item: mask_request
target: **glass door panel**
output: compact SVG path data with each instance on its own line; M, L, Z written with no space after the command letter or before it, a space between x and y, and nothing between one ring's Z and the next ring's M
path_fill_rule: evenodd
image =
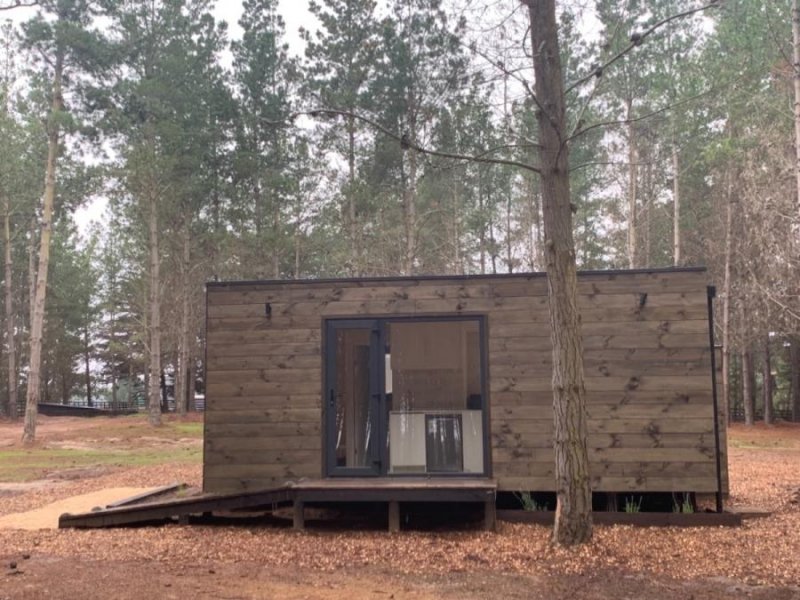
M380 395L379 381L380 375L377 363L378 335L377 321L365 320L361 321L329 321L327 335L327 385L328 401L326 418L327 440L327 463L329 475L376 475L380 473L379 438Z
M388 474L485 473L485 439L484 384L481 346L482 332L480 319L458 319L392 320L385 322L383 335L385 379L387 383L385 408L388 413Z

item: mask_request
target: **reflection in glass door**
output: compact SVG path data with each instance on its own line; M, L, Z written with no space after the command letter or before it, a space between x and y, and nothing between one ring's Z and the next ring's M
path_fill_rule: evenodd
M485 357L482 351L485 325L481 317L444 317L329 320L326 331L326 471L328 475L486 475L488 462Z
M328 470L329 474L344 475L377 475L380 471L379 446L378 442L380 409L379 373L376 362L379 334L376 321L370 320L328 322L327 335L327 385L328 403L326 417Z

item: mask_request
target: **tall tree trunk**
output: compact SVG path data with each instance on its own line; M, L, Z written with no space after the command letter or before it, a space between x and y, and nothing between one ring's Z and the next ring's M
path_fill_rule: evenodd
M90 352L91 350L88 326L84 326L84 371L86 391L87 401L87 406L92 407L93 403L91 379L90 360Z
M355 185L356 180L355 163L355 137L356 129L355 118L352 114L347 117L348 149L348 182L347 205L347 222L350 246L350 251L351 273L355 276L361 275L360 244L358 233L356 204Z
M755 381L755 373L752 352L746 347L742 352L742 368L743 408L745 425L752 426L755 421L755 400L756 396Z
M764 345L763 376L763 383L762 387L763 397L763 407L764 423L769 425L773 423L774 419L773 412L773 382L771 370L771 353L769 335L767 334Z
M639 266L639 262L637 254L637 214L638 192L638 153L634 123L630 121L633 117L632 99L628 98L626 102L626 119L629 121L627 125L628 149L628 220L627 245L629 264L629 268L635 268Z
M652 199L653 195L652 174L652 165L650 160L644 170L644 187L645 193L649 197L643 204L643 216L644 220L643 237L643 248L642 257L640 261L641 266L648 267L651 265L652 257L652 236L653 206Z
M10 219L11 214L10 201L6 196L5 203L4 226L4 259L5 276L4 280L5 304L5 314L8 369L7 385L8 415L12 421L18 420L18 377L16 361L17 348L15 318L13 303L13 258Z
M148 398L148 420L151 426L161 426L161 403L159 382L162 368L161 361L160 267L157 194L154 186L156 182L151 182L151 188L148 192L149 210L149 304L150 307L148 323L149 339Z
M51 111L47 126L48 130L48 152L46 166L39 253L35 293L33 301L30 337L30 355L25 417L24 421L23 442L29 444L35 443L36 424L40 397L42 340L44 324L50 244L56 183L56 172L60 135L59 122L60 114L63 110L62 85L63 63L63 50L59 49L55 59L51 103Z
M281 222L280 207L276 199L273 207L272 216L272 277L276 280L280 279L280 247L279 243L280 237L280 230Z
M512 197L511 190L507 190L506 209L506 258L508 273L513 273L513 256L512 223Z
M417 242L417 189L418 157L415 150L406 150L408 158L408 173L403 192L404 225L405 233L405 244L403 266L403 275L410 275L414 273ZM412 144L416 144L416 123L413 114L409 119L410 134ZM410 111L414 110L413 99L410 104Z
M28 285L29 289L28 298L28 321L29 327L33 322L34 318L37 272L36 274L37 260L36 246L37 238L37 229L38 221L36 216L34 215L31 220L28 244L27 252L28 256Z
M113 412L119 410L118 377L117 370L118 364L116 346L116 314L112 303L109 314L109 349L110 363L111 403L111 408ZM112 274L111 279L112 280L111 289L115 289L114 279L115 275Z
M792 58L794 71L793 75L794 91L794 115L795 137L795 155L796 161L795 168L797 203L798 210L800 210L800 0L792 0L792 36L793 46Z
M569 174L568 147L562 142L568 137L557 25L554 0L524 0L528 7L535 78L535 93L541 108L537 111L546 257L549 306L553 352L553 388L555 473L557 500L553 540L561 546L587 542L592 536L592 496L589 471L582 341L577 296L577 274L573 234Z
M732 169L729 165L727 176L725 218L724 263L722 326L722 343L723 347L722 358L722 394L723 408L729 420L731 419L730 364L731 359L730 340L730 329L731 317L730 312L732 241L732 210L733 178ZM675 227L679 226L676 221Z
M479 223L479 256L480 274L486 274L486 231L485 208L483 189L482 172L480 166L478 168L478 211L480 216Z
M489 255L491 262L491 274L497 274L497 245L494 230L494 211L490 209L489 214L488 228L489 236L489 245L490 251ZM490 194L487 198L490 207L493 205Z
M453 272L457 274L464 274L464 267L462 262L461 247L461 201L459 193L459 182L454 180L452 188L453 192L451 217L452 221L452 231L451 236L453 268Z
M800 338L794 334L789 341L789 362L790 370L791 392L790 399L791 397L792 422L800 422Z
M178 355L175 370L175 394L176 412L182 416L186 415L186 390L189 384L187 374L190 352L190 334L189 330L190 324L190 299L191 293L190 276L190 256L191 252L190 225L190 214L184 214L182 232L181 283L181 314Z
M681 239L680 216L681 203L680 192L680 158L676 140L673 137L672 158L673 180L673 266L678 267L681 263Z
M294 279L300 279L302 242L300 222L300 211L298 211L298 216L294 234L294 264L293 275Z

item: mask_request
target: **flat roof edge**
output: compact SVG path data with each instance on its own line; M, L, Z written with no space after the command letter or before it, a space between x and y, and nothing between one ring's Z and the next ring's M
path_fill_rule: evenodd
M206 287L228 287L262 285L303 284L371 283L377 283L419 281L456 281L510 279L528 279L546 277L546 272L522 272L518 273L454 275L383 276L373 277L283 279L251 280L236 280L206 281ZM706 266L695 266L693 267L670 267L598 270L584 270L578 271L578 276L590 276L640 274L677 273L708 272Z

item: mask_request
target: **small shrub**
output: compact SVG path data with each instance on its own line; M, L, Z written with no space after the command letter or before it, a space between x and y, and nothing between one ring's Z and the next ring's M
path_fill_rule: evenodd
M538 504L529 491L523 491L521 492L514 492L514 496L518 499L524 511L546 511L548 508L546 503Z
M688 493L683 493L680 501L673 493L673 513L679 513L690 514L695 512L694 510L694 506L691 500L691 495Z
M625 513L638 513L641 511L641 507L643 499L643 497L639 495L638 500L633 497L626 497L625 502Z

